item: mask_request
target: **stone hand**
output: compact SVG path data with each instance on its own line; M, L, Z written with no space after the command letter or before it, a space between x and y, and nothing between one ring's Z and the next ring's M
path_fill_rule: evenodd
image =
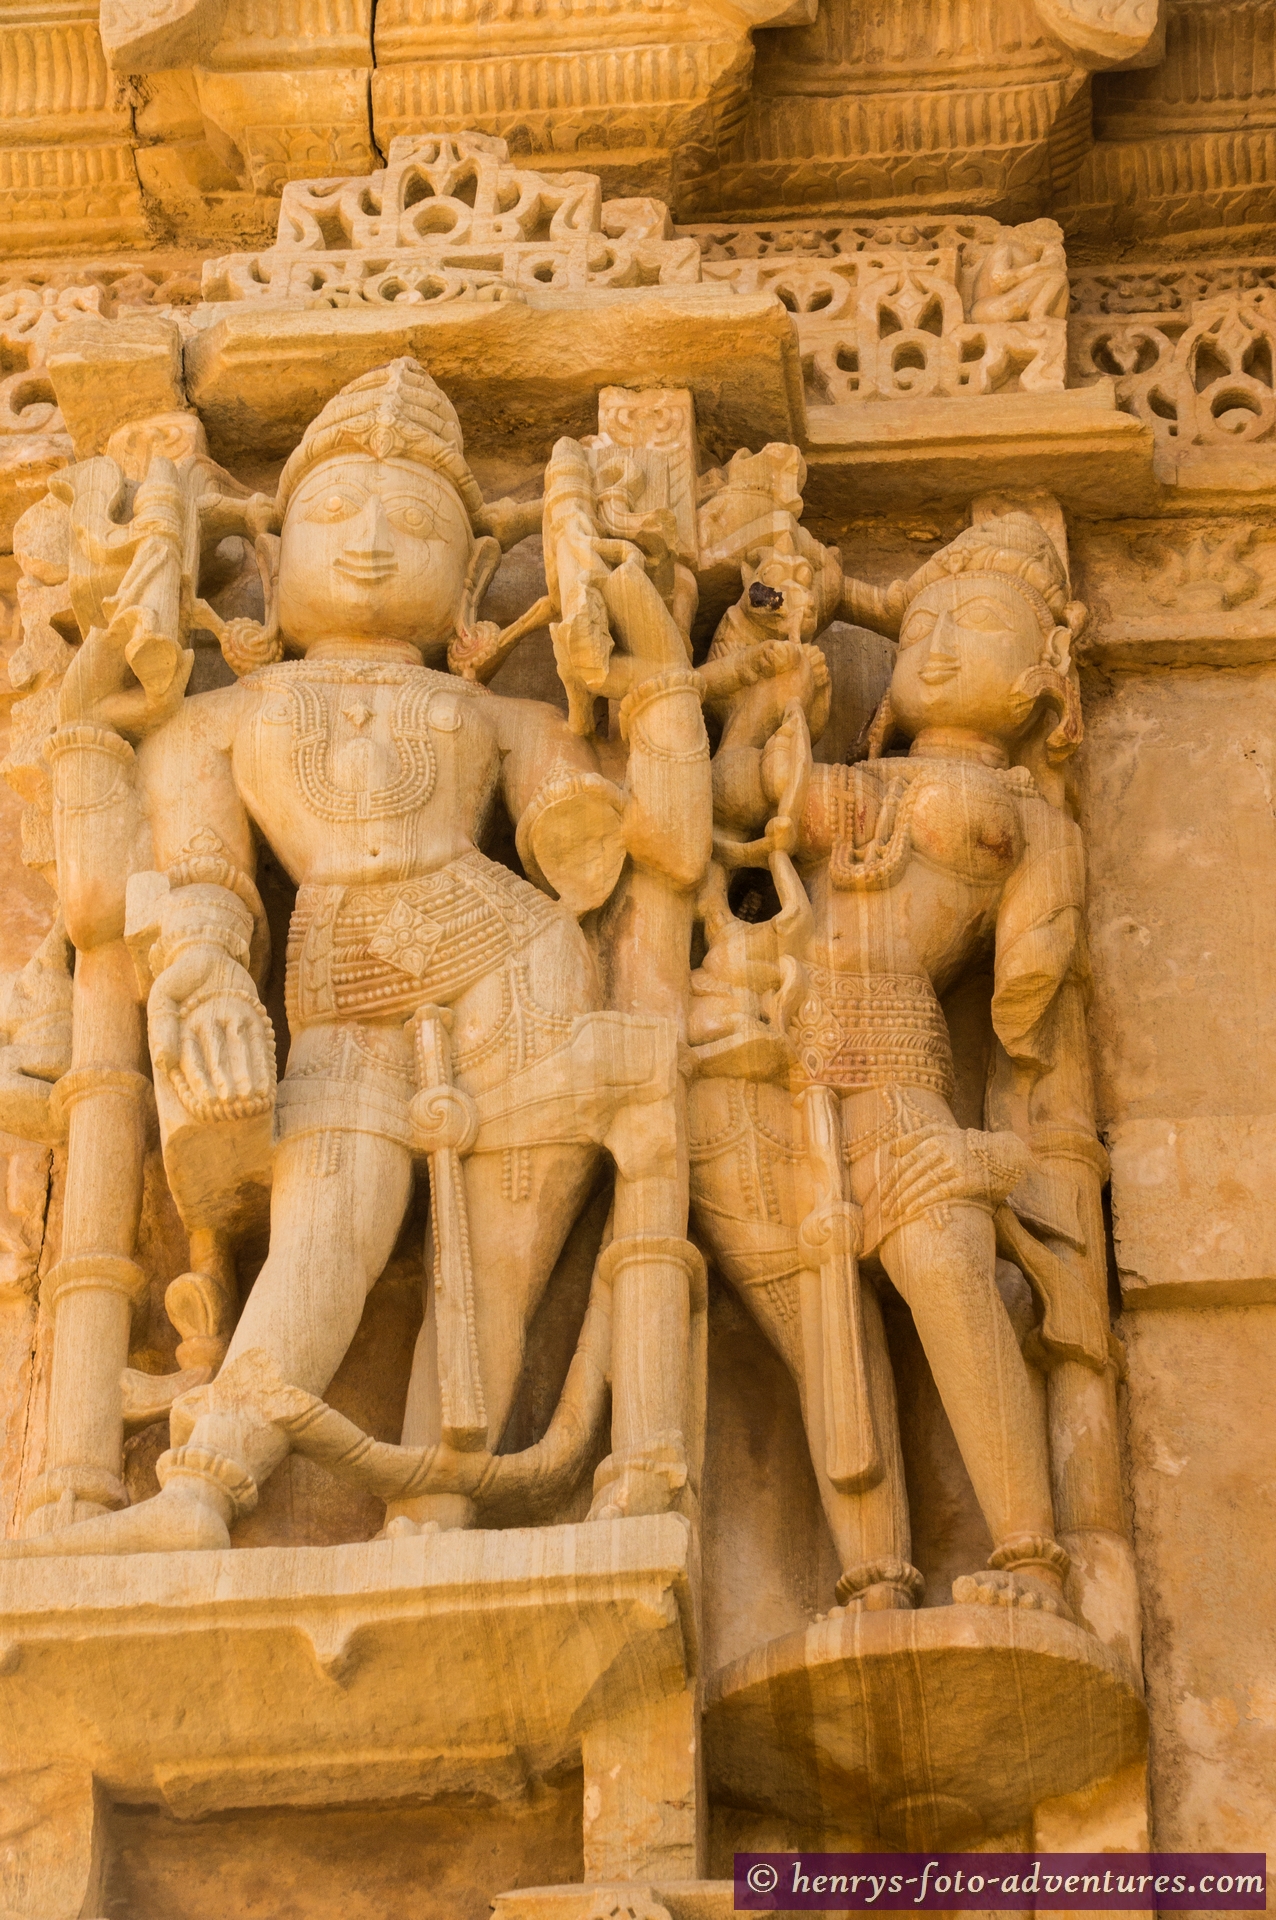
M758 742L779 731L795 705L807 716L809 734L816 739L827 723L831 697L831 686L826 659L819 648L794 641L771 640L740 654L739 683L756 689L748 698L747 714L750 731ZM774 793L767 786L768 796L776 800L787 784L778 778ZM764 766L764 784L768 781Z
M275 1093L274 1030L247 971L215 946L184 948L155 980L148 1004L150 1041L155 1066L167 1073L188 1111L198 1120L244 1119L269 1111Z
M80 647L63 681L59 699L59 718L63 725L95 725L137 741L160 726L180 707L195 659L194 652L166 642L162 649L152 648L143 665L153 665L157 651L164 652L159 671L143 677L127 661L123 633L97 627Z
M783 719L762 750L761 773L763 790L768 800L778 804L789 791L804 757L809 751L800 709L792 702L786 710Z
M894 1142L890 1150L893 1163L882 1180L881 1199L884 1216L900 1220L932 1206L965 1199L991 1206L999 1204L1034 1167L1029 1148L1011 1131L991 1133L926 1128L903 1136Z

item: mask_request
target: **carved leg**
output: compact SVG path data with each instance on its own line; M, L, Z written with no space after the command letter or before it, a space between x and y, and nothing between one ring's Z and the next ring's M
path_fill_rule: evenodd
M565 1240L589 1190L599 1158L591 1147L535 1148L515 1149L518 1190L511 1191L511 1168L504 1153L474 1153L462 1162L468 1221L479 1368L488 1423L488 1446L499 1447L522 1372L527 1331ZM441 1438L442 1414L437 1353L437 1314L428 1273L426 1310L414 1357L402 1436L404 1446L431 1446ZM449 1528L473 1525L477 1515L473 1502L461 1495L432 1494L390 1504L386 1525L401 1519Z
M813 1329L819 1326L813 1304L804 1300L803 1322L807 1344L802 1379L804 1414L821 1497L843 1568L836 1590L837 1603L867 1610L910 1609L920 1597L925 1582L910 1560L911 1530L898 1425L894 1380L878 1298L872 1286L864 1284L861 1301L865 1367L871 1413L882 1469L881 1478L872 1486L850 1493L833 1485L823 1465L826 1451L823 1399L823 1354L811 1351ZM801 1284L805 1296L817 1292L819 1276L803 1274Z
M668 1510L689 1480L696 1485L703 1436L696 1423L702 1390L693 1370L693 1320L704 1313L704 1259L685 1237L688 1208L685 1087L680 1078L668 1099L623 1108L609 1131L606 1142L617 1168L613 1224L615 1236L603 1259L613 1292L612 1456L599 1468L591 1517L610 1518Z
M977 1205L951 1201L942 1210L907 1223L886 1237L880 1249L883 1265L908 1304L994 1544L989 1573L954 1583L954 1599L1042 1606L1052 1612L1067 1612L1062 1592L1068 1557L1055 1543L1045 1431L1023 1357L994 1283L995 1237L990 1212Z
M924 1586L921 1574L910 1564L911 1530L899 1433L894 1379L879 1302L873 1287L865 1282L862 1292L864 1354L872 1417L883 1471L875 1486L848 1493L829 1480L823 1402L825 1372L820 1341L820 1277L810 1271L739 1289L746 1305L795 1377L819 1493L842 1567L836 1595L838 1603L866 1610L905 1609L914 1606Z
M51 1766L31 1771L0 1774L0 1912L9 1920L95 1920L104 1910L104 1806L89 1769Z
M1136 1676L1142 1669L1140 1609L1133 1546L1126 1531L1120 1477L1115 1368L1110 1365L1102 1375L1074 1361L1060 1361L1048 1373L1047 1386L1054 1507L1060 1542L1070 1557L1069 1595L1084 1625L1122 1656Z
M613 1290L613 1405L611 1458L599 1468L591 1518L608 1519L666 1510L696 1472L699 1440L689 1416L693 1314L703 1315L705 1304L705 1264L697 1249L681 1237L645 1235L614 1240L603 1255L602 1274Z
M828 1472L829 1447L824 1405L826 1378L821 1274L803 1265L798 1234L816 1199L809 1144L800 1113L787 1088L764 1083L755 1087L725 1079L694 1082L690 1101L693 1138L691 1177L697 1224L719 1265L795 1379L821 1500L843 1569L837 1592L838 1602L869 1610L911 1607L922 1590L922 1577L910 1564L911 1539L893 1376L877 1297L870 1283L860 1282L864 1361L870 1413L882 1474L875 1484L852 1492L833 1483Z
M279 1150L272 1196L270 1252L241 1316L227 1359L253 1348L265 1350L286 1380L311 1392L323 1392L357 1331L367 1293L392 1252L410 1191L411 1167L407 1149L379 1135L326 1130L284 1140ZM284 1435L248 1405L217 1406L214 1389L200 1389L176 1403L173 1416L175 1447L157 1463L163 1492L138 1506L0 1549L4 1556L216 1549L229 1545L229 1525L256 1502L256 1489L288 1451Z

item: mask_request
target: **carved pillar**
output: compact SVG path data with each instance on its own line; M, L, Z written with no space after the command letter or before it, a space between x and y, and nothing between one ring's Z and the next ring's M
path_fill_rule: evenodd
M584 1855L586 1883L695 1879L703 1871L705 1804L696 1688L640 1704L586 1732L582 1748L585 1780Z
M37 1533L128 1504L122 1477L122 1373L127 1364L132 1310L145 1295L146 1278L133 1257L141 1206L150 1082L139 1069L145 1057L144 1023L131 956L121 940L80 954L76 967L73 1063L58 1085L58 1097L69 1117L68 1172L61 1257L44 1282L55 1322L46 1465L25 1497L25 1532Z
M584 1738L584 1885L515 1890L496 1897L493 1906L497 1920L682 1920L725 1920L734 1910L731 1883L703 1881L707 1803L703 1773L698 1687L642 1702L586 1731Z
M8 1920L94 1920L105 1910L104 1881L105 1865L104 1802L88 1768L51 1766L29 1771L0 1774L0 1910Z

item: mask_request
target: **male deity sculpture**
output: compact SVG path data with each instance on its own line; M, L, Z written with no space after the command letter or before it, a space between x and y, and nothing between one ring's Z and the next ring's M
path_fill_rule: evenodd
M1051 791L1082 730L1071 644L1084 619L1050 536L1032 516L1015 512L977 524L887 594L848 582L848 599L864 619L899 633L899 656L863 764L812 767L805 717L820 696L815 682L784 711L737 694L714 762L715 850L722 867L771 865L782 911L756 927L729 914L721 881L706 892L708 953L693 981L691 1036L706 1060L691 1099L692 1205L715 1262L737 1288L798 1382L820 1492L842 1564L837 1600L863 1608L908 1608L918 1601L891 1370L877 1295L855 1262L873 1256L909 1307L993 1542L988 1572L956 1582L954 1597L1068 1613L1061 1529L1121 1530L1105 1312L1075 1257L1095 1240L1068 1163L1095 1151L1079 1000L1084 981L1082 836ZM991 962L994 980L987 1130L963 1127L953 1115L954 1061L940 996ZM1082 1519L1059 1461L1085 1450L1092 1502ZM1003 1302L998 1253L1028 1276L1045 1312L1038 1338L1022 1277ZM1021 1353L1021 1336L1050 1368L1054 1483L1041 1378ZM907 757L883 754L894 735L910 742ZM740 643L724 626L714 652Z
M705 1273L686 1215L795 1376L847 1605L909 1608L919 1599L889 1354L876 1289L888 1277L910 1309L993 1541L988 1570L955 1583L954 1597L1068 1614L1105 1586L1133 1596L1116 1461L1112 1364L1096 1260L1100 1167L1086 1067L1080 832L1060 805L1059 767L1081 739L1072 643L1085 618L1049 533L1022 512L984 521L885 593L842 577L840 558L797 526L800 457L776 447L700 479L699 552L744 577L701 668L691 664L697 580L657 456L561 440L545 477L546 599L502 635L474 617L502 550L542 514L482 501L451 404L412 360L356 379L311 422L271 498L248 495L210 462L191 414L144 423L56 483L67 514L19 530L32 567L67 578L84 641L66 674L51 742L61 913L77 951L74 1059L45 1103L70 1130L64 1255L44 1284L56 1307L49 1458L9 1555L219 1548L291 1445L387 1500L391 1531L545 1512L586 1466L610 1386L612 1450L595 1475L593 1518L695 1508ZM131 1256L140 1192L147 1044L166 1168L197 1269L168 1289L183 1374L126 1377L135 1418L172 1417L159 1495L131 1507L117 1478L120 1375L141 1273ZM429 1288L400 1445L374 1443L322 1402L405 1219L415 1163L430 1168ZM616 1184L576 1354L548 1432L523 1454L500 1454L533 1313L606 1153ZM812 766L832 689L816 637L838 608L901 639L898 662L861 765ZM960 1126L942 995L993 965L986 1128ZM274 1036L260 997L269 939L254 872L263 842L298 887L286 952L290 1054L277 1089ZM253 537L266 586L266 621L222 621L197 595L201 554L234 529ZM523 632L549 616L568 710L491 693L483 683ZM232 1332L230 1244L269 1184L270 1251ZM182 637L196 619L217 634L238 682L190 697ZM780 911L759 924L731 912L728 874L769 866ZM481 850L494 806L512 821L524 877ZM711 764L702 703L721 726ZM689 971L697 913L707 950Z
M596 1509L613 1515L664 1510L686 1484L688 1302L703 1264L685 1238L687 1200L676 1061L678 1011L643 998L627 920L657 942L667 897L687 928L710 842L708 746L686 643L633 548L612 546L610 567L581 545L604 632L629 640L620 717L630 747L624 790L600 776L593 740L549 705L499 696L442 664L483 651L473 615L501 554L450 403L416 363L404 359L354 381L324 407L285 466L276 500L218 498L206 471L183 491L177 466L148 454L135 496L129 571L105 602L66 679L53 746L61 904L82 959L127 941L148 985L149 1040L169 1182L189 1226L202 1233L257 1148L272 1158L269 1255L247 1299L218 1382L177 1398L157 1496L117 1513L72 1464L13 1553L105 1553L221 1547L289 1446L257 1384L321 1394L345 1353L406 1216L415 1156L430 1161L433 1293L416 1356L405 1438L445 1456L399 1523L474 1524L473 1492L497 1449L517 1387L528 1325L605 1146L618 1172L600 1270L616 1335L612 1456L596 1477ZM206 543L237 518L269 556L268 623L222 630L238 683L189 697L179 648L183 511L193 485ZM274 1034L259 995L267 940L254 869L263 842L298 886L287 952L288 1063L276 1096ZM479 850L492 807L505 806L536 887ZM110 547L109 515L84 532L93 475L70 481L73 538L91 558ZM588 942L577 918L617 895L639 901L610 942ZM101 1253L63 1260L89 1291L115 1270Z

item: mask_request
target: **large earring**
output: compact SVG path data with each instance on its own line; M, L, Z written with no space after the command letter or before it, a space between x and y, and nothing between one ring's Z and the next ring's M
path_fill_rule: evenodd
M893 738L896 730L896 723L888 689L879 704L867 733L867 756L869 760L880 759Z
M1044 745L1046 760L1053 765L1058 765L1076 751L1083 737L1083 725L1078 680L1069 660L1063 670L1044 661L1019 676L1012 687L1012 697L1024 707L1025 720L1040 699L1055 708L1059 716L1058 723L1047 736Z
M447 658L449 670L466 679L484 681L500 662L491 660L501 632L497 623L477 620L476 615L502 557L502 547L493 536L484 536L475 541L466 575L456 619L453 639L448 646Z
M283 658L284 648L278 624L277 587L281 542L278 536L262 532L254 541L254 554L262 584L265 616L262 624L244 616L217 624L213 627L224 658L235 674L240 677Z

